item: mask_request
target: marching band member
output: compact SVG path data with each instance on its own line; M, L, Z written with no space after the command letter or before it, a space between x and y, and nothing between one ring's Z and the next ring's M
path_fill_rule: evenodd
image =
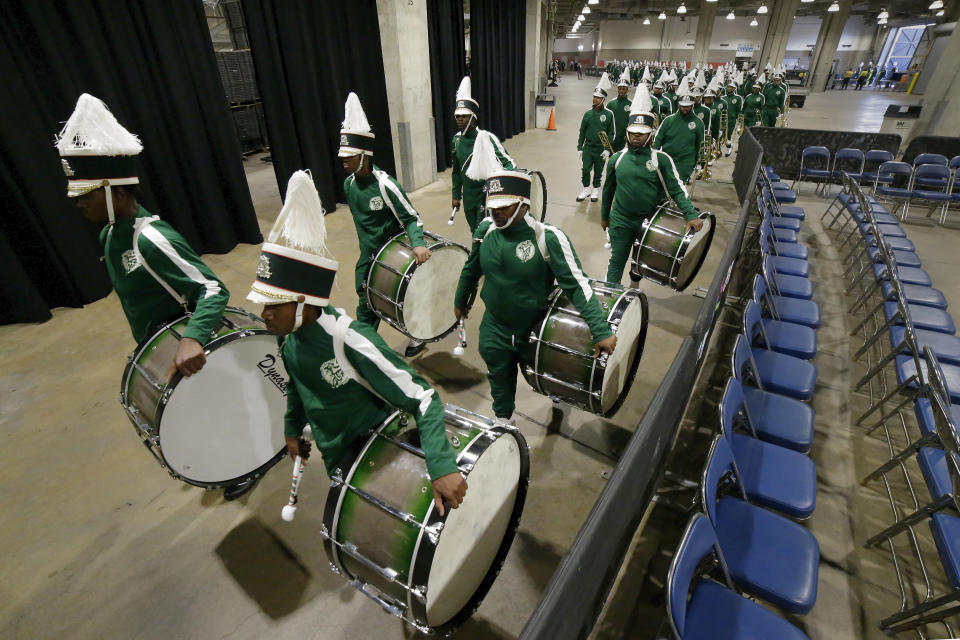
M654 148L663 151L673 159L682 182L688 182L696 168L699 156L700 146L704 139L704 123L693 112L694 101L685 85L681 85L678 95L678 110L663 120L658 129L653 144Z
M347 98L338 154L348 175L344 182L344 190L358 236L360 255L355 268L355 286L359 299L356 313L358 320L376 329L381 319L367 304L365 285L373 260L382 247L396 234L406 232L410 239L416 261L420 265L430 258L430 252L424 244L422 220L402 188L394 178L372 163L374 137L358 97L352 91ZM425 343L411 339L405 349L405 357L413 357L423 350Z
M736 81L732 79L727 82L727 93L721 99L728 114L726 132L726 148L725 155L729 157L732 147L732 140L737 127L737 121L743 109L743 98L736 92L737 88Z
M67 197L75 199L77 207L86 219L102 227L100 240L108 275L121 303L134 339L140 343L162 326L191 311L190 317L168 371L166 382L171 380L176 372L188 377L199 372L206 363L204 348L219 323L230 292L175 229L170 224L151 214L140 204L139 169L137 158L143 149L139 139L120 124L102 101L88 94L81 94L72 114L61 131L56 144L67 180ZM254 487L257 479L224 488L225 500L236 499Z
M601 227L609 230L611 253L606 278L608 282L619 283L632 246L642 232L644 219L654 214L658 206L669 197L685 215L688 228L699 231L703 224L689 199L673 161L666 152L651 149L654 118L651 112L652 104L644 86L639 86L636 92L627 128L627 147L613 155L608 165L601 209Z
M514 161L507 153L500 140L493 133L478 128L479 104L472 96L471 78L467 76L462 79L456 95L455 119L458 131L454 136L452 147L453 164L452 173L452 205L455 210L461 206L472 235L484 214L483 180L479 180L471 175L470 166L474 147L479 137L489 137L495 147L498 158L505 167L514 168Z
M624 130L630 110L631 100L627 97L629 86L626 75L622 75L617 87L617 97L608 103L607 108L613 113L616 136L610 139L613 145L615 151L623 148L625 141L625 132Z
M764 97L760 92L762 85L759 80L754 82L752 89L752 93L745 98L743 107L744 119L744 127L748 128L761 123L761 113L765 103Z
M576 199L579 203L588 197L593 201L599 200L604 162L610 156L610 151L605 148L599 136L600 131L605 132L611 143L616 137L616 128L613 113L603 105L611 84L605 72L601 77L593 93L593 103L591 108L584 113L581 122L577 147L582 166L581 177L583 189ZM590 188L591 170L593 174L593 189Z
M786 92L783 84L781 75L775 74L771 83L763 88L763 92L764 103L761 114L763 123L763 126L772 127L776 126L778 116L783 113L785 108Z
M457 509L468 489L445 433L443 405L436 391L389 348L373 327L329 306L329 296L338 266L325 247L324 212L310 174L300 170L290 177L284 205L262 249L248 300L265 305L261 314L270 333L277 336L280 353L290 380L286 390L285 437L290 458L307 454L300 438L304 425L309 424L329 475L356 456L369 433L381 425L396 408L407 412L415 418L437 509L444 513L444 502Z
M501 169L491 147L484 145L486 149L477 148L475 161L484 163L487 173L487 205L491 214L481 222L475 234L470 254L462 271L454 302L456 318L465 318L482 275L484 282L480 295L486 306L480 327L479 352L487 366L495 416L499 421L510 422L515 408L515 398L520 352L528 342L531 330L544 308L556 282L571 300L589 326L597 352L612 353L616 340L589 283L569 238L560 230L529 215L531 180L526 172Z

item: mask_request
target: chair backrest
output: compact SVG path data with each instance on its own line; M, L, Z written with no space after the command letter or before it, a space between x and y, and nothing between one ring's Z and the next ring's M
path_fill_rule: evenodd
M759 304L750 299L745 308L743 314L742 326L744 333L748 338L751 345L756 341L758 337L762 340L761 344L767 349L770 349L770 345L764 330L762 319L762 312Z
M948 165L951 170L956 171L960 166L960 155L951 158Z
M863 151L855 148L840 148L834 156L834 172L839 170L840 163L844 163L844 166L856 173L862 172L865 159Z
M768 311L773 319L780 320L780 314L776 307L774 298L770 293L765 280L761 274L756 274L754 278L753 289L753 299L760 305L762 309Z
M762 389L762 386L747 338L741 334L736 337L733 351L731 355L731 363L732 375L740 381L745 382Z
M718 435L714 439L709 450L700 486L701 495L703 506L711 523L715 526L717 522L716 507L718 498L734 487L740 499L747 500L739 481L739 477L732 450L728 441L723 435Z
M917 167L921 165L926 165L930 164L934 165L938 165L946 167L948 164L948 160L945 155L934 153L920 153L913 160L913 166Z
M729 377L720 404L721 429L723 433L729 440L739 427L745 426L752 436L756 438L756 433L752 423L742 386L739 380L734 377Z
M892 152L885 150L869 150L865 155L865 164L871 168L875 169L884 162L891 161L895 158Z
M701 513L697 513L692 516L685 529L670 565L666 580L666 601L667 617L676 640L682 640L685 630L685 621L688 599L691 588L700 577L701 570L710 563L703 561L712 555L721 571L727 587L734 589L714 530L707 516Z
M825 158L829 159L830 155L830 151L824 146L809 146L802 149L801 159Z
M773 275L775 272L773 261L768 257L764 257L761 266L761 273L769 292L772 295L781 295Z
M938 181L943 190L947 188L951 175L950 169L946 165L930 164L916 166L913 176L913 183L916 184L918 180L924 179L928 181L924 186L927 187L933 186L934 187L939 186L932 181Z
M907 163L896 161L889 161L881 164L877 171L877 179L875 182L875 190L882 179L888 179L892 180L891 184L899 178L902 180L902 186L908 188L912 179L913 167Z
M927 377L929 381L932 393L927 394L934 419L934 423L939 440L945 454L945 460L952 487L952 497L956 508L960 509L960 433L950 410L950 395L942 369L933 351L927 346L923 350L928 372Z

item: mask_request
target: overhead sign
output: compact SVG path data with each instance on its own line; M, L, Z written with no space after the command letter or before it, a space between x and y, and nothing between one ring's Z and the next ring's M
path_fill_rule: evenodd
M753 45L749 44L738 44L737 46L736 57L752 57L754 49Z

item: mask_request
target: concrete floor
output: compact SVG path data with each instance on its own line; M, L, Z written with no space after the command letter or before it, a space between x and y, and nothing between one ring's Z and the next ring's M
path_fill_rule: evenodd
M0 638L410 638L418 635L330 573L318 533L328 481L319 465L311 465L304 479L296 522L284 523L279 516L288 491L288 463L269 472L257 489L235 503L224 502L219 491L205 491L171 480L142 448L116 400L123 364L133 345L115 294L81 309L58 309L47 324L0 327L0 354L8 364L0 378L4 395L0 420L7 442L0 455L6 486L0 497L0 546L6 550L0 594ZM651 316L642 365L626 404L611 421L552 403L520 381L518 390L519 425L531 448L531 485L520 530L497 582L472 620L457 633L458 638L516 638L593 503L701 305L690 292L709 283L739 206L729 178L733 158L719 162L712 182L697 185L695 203L720 218L713 249L693 286L684 295L644 282ZM817 364L836 396L817 394L819 441L814 453L824 485L812 526L824 550L820 601L805 626L813 638L868 637L889 600L890 562L860 550L859 502L881 499L855 484L869 464L859 462L859 435L849 432L842 382L851 375L838 356L848 349L838 303L830 305L831 239L813 223L808 230L820 300L832 328L822 338ZM602 276L607 258L599 225L599 203L575 203L580 181L575 146L580 115L589 105L594 79L578 81L568 73L556 90L558 132L529 131L505 142L519 166L542 169L548 181L549 220L571 235L588 275ZM431 345L413 364L439 389L445 401L489 415L491 404L474 323L468 324L470 346L462 360L452 356L453 339ZM904 96L851 91L811 97L806 109L792 111L790 125L877 129L884 104ZM960 259L951 252L951 232L913 223L909 231L936 283L960 309L960 292L947 277ZM356 303L351 270L359 249L348 211L342 206L327 219L331 247L344 267L331 302L352 312ZM446 172L433 184L410 195L429 229L466 244L470 236L463 220L448 228L450 174ZM232 292L231 304L259 311L244 300L255 266L259 247L243 245L228 254L204 257ZM262 228L267 231L281 206L272 167L255 158L247 159L248 180ZM598 630L608 637L644 637L636 606L628 584L611 595L611 606ZM820 199L804 198L811 221L826 204ZM404 337L386 326L380 331L392 346L401 347ZM862 564L870 566L870 576L860 577ZM855 108L867 101L873 106L862 113Z

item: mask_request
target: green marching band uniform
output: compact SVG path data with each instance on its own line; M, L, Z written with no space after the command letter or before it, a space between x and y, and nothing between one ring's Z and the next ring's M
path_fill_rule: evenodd
M458 471L455 456L446 438L442 403L435 389L394 353L371 326L327 306L338 265L326 251L322 207L311 176L305 171L297 171L290 178L285 206L261 250L256 276L247 300L267 305L297 302L297 321L289 335L278 336L279 350L289 377L284 433L287 438L299 437L308 423L329 475L351 458L364 435L380 426L396 408L407 412L415 418L431 480ZM303 325L303 305L317 306L317 321Z
M718 98L714 97L713 104L708 106L704 105L709 117L704 123L709 125L710 133L715 144L720 138L720 131L719 127L720 123L720 112L722 108L722 105Z
M486 307L480 327L479 352L487 366L495 416L502 419L510 418L515 408L515 397L520 353L529 343L530 332L540 316L556 283L572 301L587 323L595 343L608 338L612 333L569 239L562 231L551 225L542 223L528 214L499 229L490 217L483 220L475 233L471 250L461 275L455 298L455 307L466 310L476 291L481 275L485 278L480 295ZM488 179L488 206L504 206L501 202L521 202L529 207L530 177L526 173L502 171L493 173ZM496 193L499 197L490 203Z
M372 163L374 137L356 93L350 92L345 105L345 118L340 133L339 157L367 156L372 170L370 175L360 177L355 172L346 178L343 185L347 202L357 231L360 253L355 269L355 286L358 296L357 319L377 329L380 319L368 305L365 293L365 285L370 267L377 254L390 238L401 232L407 232L413 247L424 246L422 222L418 213L397 181Z
M611 252L606 278L608 282L619 283L632 246L641 233L644 220L655 213L658 206L668 198L672 199L688 220L696 219L698 214L691 202L673 161L668 154L651 148L648 140L645 146L635 148L629 146L613 155L608 165L604 186L601 210L601 220L608 221ZM640 87L634 99L636 106L631 114L629 126L639 133L653 133L653 119L644 87Z
M732 140L739 116L742 112L743 106L743 98L734 91L733 93L728 93L721 98L728 113L726 132L727 140Z
M653 145L655 149L662 150L672 158L682 182L686 182L692 174L697 164L700 146L704 138L705 129L704 124L692 111L685 116L678 111L663 120L658 129Z
M456 95L455 115L469 115L471 118L465 130L455 133L452 143L453 168L452 173L452 198L459 201L470 230L472 234L484 216L484 195L483 191L484 181L470 178L467 174L478 136L489 136L494 145L495 151L500 162L505 167L515 169L515 164L496 135L478 128L479 104L472 97L472 86L470 77L466 76L462 80Z
M598 135L600 131L605 131L612 144L616 137L616 128L614 115L610 110L601 104L599 108L591 108L584 113L580 127L577 149L582 152L582 166L581 179L583 188L590 186L591 169L593 173L592 187L600 188L602 179L604 160L602 156L604 148ZM601 97L606 97L606 90L598 89L593 93L596 97L600 91L604 93Z
M785 108L786 91L783 85L777 85L773 83L769 83L763 89L764 105L762 109L762 114L763 126L772 127L776 126L777 117Z
M760 116L764 107L765 101L764 96L759 93L750 93L744 100L743 110L744 116L744 127L747 128L760 124L761 120Z
M630 109L632 102L629 98L618 98L611 100L606 107L612 112L614 119L614 128L616 136L610 138L614 150L622 149L625 143L625 128ZM618 86L629 87L626 79L622 78Z
M119 123L103 102L89 94L82 94L58 138L57 147L67 182L67 197L78 198L103 187L107 212L107 223L99 237L109 278L117 294L135 340L141 342L166 323L191 312L191 316L182 335L204 345L210 340L229 298L229 291L171 225L138 206L135 217L117 216L114 211L112 188L139 185L139 168L137 159L143 148L139 140ZM93 147L101 149L101 153L90 155Z

